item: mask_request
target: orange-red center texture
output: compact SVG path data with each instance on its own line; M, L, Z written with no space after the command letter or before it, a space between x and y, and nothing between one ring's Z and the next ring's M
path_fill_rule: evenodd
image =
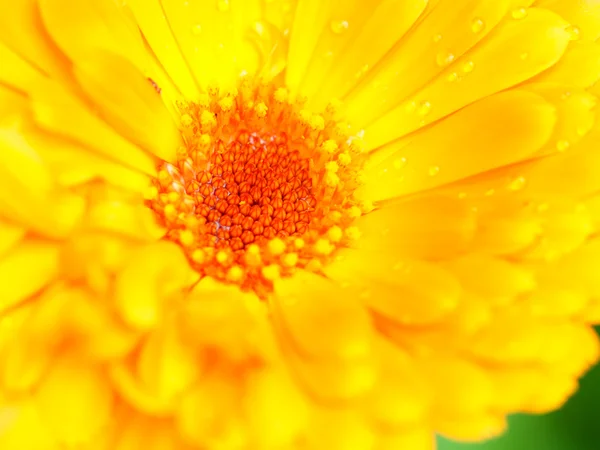
M436 434L467 441L486 439L504 432L508 414L548 412L561 406L577 388L577 380L598 358L598 342L592 326L600 321L600 161L597 98L600 93L600 4L593 0L63 0L0 0L0 444L1 450L433 450Z

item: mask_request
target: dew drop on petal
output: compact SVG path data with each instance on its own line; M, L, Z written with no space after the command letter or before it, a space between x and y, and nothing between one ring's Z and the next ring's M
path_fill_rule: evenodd
M433 36L433 42L436 43L440 42L442 40L442 36L441 34L437 34Z
M338 20L340 21L332 21L330 25L331 30L336 34L341 34L347 30L349 26L349 25L348 21L342 20Z
M450 82L454 82L458 80L459 78L458 74L455 72L451 72L453 73L448 74L447 79Z
M430 176L434 176L438 174L440 170L439 166L431 166L428 172Z
M202 31L202 26L199 24L197 24L192 26L192 34L195 35L200 35Z
M463 64L462 69L464 73L469 73L473 71L475 65L474 65L473 61L468 61Z
M403 168L406 164L407 160L405 157L401 157L403 158L396 159L393 163L394 168L399 169Z
M485 27L485 23L482 18L477 17L472 20L471 25L471 31L474 33L480 33Z
M529 57L529 53L528 52L524 52L520 54L519 57L521 60L525 60Z
M569 34L570 38L571 41L575 41L580 39L581 30L576 26L570 25L572 26L567 27L566 30Z
M449 51L441 51L436 57L436 62L438 66L443 67L447 66L453 62L455 58L455 55Z
M523 19L528 16L528 12L526 8L519 8L512 11L511 15L513 18L518 20Z
M570 146L570 142L567 140L559 140L556 145L556 147L559 152L563 152L567 150Z
M515 178L509 183L508 188L509 190L516 191L520 190L525 186L526 182L526 181L525 177L521 176Z
M229 0L217 0L217 9L221 12L228 12L230 7Z
M420 116L425 116L430 113L431 109L431 103L428 101L423 101L419 106L417 112Z

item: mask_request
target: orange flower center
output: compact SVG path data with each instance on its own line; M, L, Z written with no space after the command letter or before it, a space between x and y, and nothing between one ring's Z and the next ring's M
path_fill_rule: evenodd
M185 249L193 268L202 274L264 294L271 290L276 278L290 275L299 268L317 271L339 250L358 237L358 230L351 224L363 211L353 196L359 178L362 158L359 148L347 134L347 128L336 119L336 108L330 106L323 115L314 115L303 108L303 101L289 101L287 90L264 84L256 85L244 80L236 92L221 94L214 88L200 101L180 104L182 135L185 145L179 149L177 161L165 161L160 164L147 204L154 210L161 225L167 230L166 238L178 243Z

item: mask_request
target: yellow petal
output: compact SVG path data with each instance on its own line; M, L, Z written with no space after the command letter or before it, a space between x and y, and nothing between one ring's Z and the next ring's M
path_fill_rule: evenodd
M254 24L261 21L261 6L258 0L246 0L242 1L226 0L203 2L184 2L173 0L163 0L161 3L177 42L189 66L197 81L204 86L217 81L222 88L233 88L241 73L256 73L260 65L261 56L248 38Z
M571 43L564 55L554 66L534 79L536 82L547 83L555 83L571 87L588 88L600 78L600 44L593 42L584 41Z
M0 262L0 277L3 281L0 285L0 311L4 311L18 304L43 288L57 276L59 265L59 249L56 245L40 241L29 240L22 243L6 255Z
M143 247L132 254L127 265L119 274L116 284L115 302L119 312L124 321L135 328L148 329L156 325L166 312L167 304L169 297L177 294L192 281L192 274L186 259L180 248L174 244L167 242L161 242Z
M325 271L330 278L346 285L360 297L362 302L373 311L402 324L425 324L437 322L457 306L461 293L461 288L457 280L447 271L437 265L419 261L404 260L400 257L393 254L384 254L377 252L356 251L348 253L342 258L326 267Z
M149 82L132 63L118 55L105 52L99 52L90 57L77 59L74 71L75 76L85 92L94 102L105 119L122 135L162 159L169 161L174 159L176 150L180 142L180 136L171 116L165 107L160 96Z
M62 446L55 438L45 418L41 417L37 407L30 399L16 404L3 404L0 408L0 445L3 450L59 450Z
M370 350L370 341L372 332L369 317L349 290L345 292L327 279L305 272L300 272L291 277L276 282L273 304L273 311L281 327L281 332L289 337L300 353L310 358L352 358L367 355Z
M556 12L569 22L579 30L573 35L578 39L584 39L590 41L595 41L600 35L600 5L594 0L581 0L577 1L563 0L537 0L536 5Z
M59 440L68 445L75 445L89 440L109 421L113 400L111 390L101 371L94 367L69 359L61 359L53 364L52 369L40 386L37 395L37 402L44 419L50 426Z
M437 196L429 196L415 199L408 199L402 203L386 205L379 209L359 218L355 223L362 233L357 245L361 248L369 250L386 251L393 251L400 255L417 258L434 259L445 258L465 250L473 237L476 227L475 214L465 203L456 198Z
M25 61L12 50L0 42L0 57L3 62L2 68L0 71L0 81L18 90L27 92L28 88L37 83L44 78L41 72Z
M378 164L368 168L365 173L367 183L359 189L358 195L373 201L396 197L432 188L525 159L544 145L552 132L555 121L554 107L535 94L519 91L507 91L487 98L467 107L434 126L415 135L408 144ZM394 167L395 161L405 161L399 170Z
M2 258L6 252L12 248L21 240L25 233L25 230L22 228L6 222L0 220L0 258Z
M565 22L554 14L546 10L531 8L528 13L527 17L520 20L509 19L490 35L487 40L456 60L453 67L448 67L425 87L404 101L396 108L371 124L366 123L362 116L365 110L372 111L368 103L355 101L349 111L349 117L358 128L368 125L365 129L368 149L376 147L431 123L480 99L515 85L530 78L555 64L563 54L569 40ZM460 82L455 82L452 74L459 69L463 72L468 68ZM373 96L373 92L365 91L364 95L370 100ZM376 98L382 95L386 98L387 94L378 94Z
M460 0L456 1L443 1L433 6L414 31L402 39L371 73L347 97L349 118L356 126L361 128L388 112L409 96L429 83L444 84L446 90L456 90L458 86L448 86L444 76L440 80L435 78L449 71L462 71L462 65L470 60L463 56L494 29L506 13L508 6L508 0L491 2L480 0ZM443 101L449 106L445 99L451 93L445 92L443 98L428 98L430 102ZM404 124L399 120L394 125L401 130L410 124ZM477 64L475 71L480 70ZM507 45L506 49L513 48Z

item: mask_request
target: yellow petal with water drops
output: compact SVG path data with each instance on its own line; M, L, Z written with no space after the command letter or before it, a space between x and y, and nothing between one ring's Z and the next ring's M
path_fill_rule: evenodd
M508 255L517 253L531 245L542 233L541 219L534 214L525 212L507 212L502 211L495 214L491 213L480 217L473 245L478 251L485 254L502 255Z
M201 356L195 352L194 348L187 346L180 334L173 324L167 324L164 328L156 330L147 336L141 346L137 364L137 372L140 382L150 395L156 396L166 402L171 402L193 384L200 374L201 366Z
M349 30L353 37L352 41L346 47L331 58L332 64L329 73L324 77L313 81L318 84L318 91L310 101L315 102L322 102L322 98L329 97L343 98L356 84L365 79L381 60L385 60L387 54L405 35L419 18L423 16L423 11L429 2L422 0L417 1L395 0L395 1L380 1L363 27L348 26ZM346 32L342 34L343 38L350 33ZM312 77L312 72L308 72L307 76Z
M17 403L3 403L0 407L0 447L4 450L60 450L62 446L55 438L45 418L41 417L37 407L34 402L28 399Z
M59 268L59 248L55 244L43 241L27 240L5 255L0 262L0 279L4 281L0 285L0 312L10 309L42 289L57 276Z
M597 151L597 143L600 136L600 128L596 125L592 131L581 140L578 144L561 154L557 154L550 158L546 158L538 161L527 168L527 181L528 189L541 195L562 197L566 196L581 197L592 194L600 189L600 180L594 170L600 162L600 155ZM558 182L551 180L563 180Z
M164 104L160 96L142 73L131 63L119 55L106 52L98 52L87 58L78 58L74 68L75 77L87 95L99 109L100 114L124 137L160 158L169 161L174 160L176 149L181 143L181 138L173 119Z
M3 387L8 391L26 392L34 388L51 364L58 346L65 340L64 317L71 300L71 291L63 286L57 285L49 288L33 301L31 307L27 310L26 317L18 329L14 331L1 362Z
M597 40L600 35L600 6L596 0L580 0L576 1L566 0L536 0L536 6L547 8L559 14L571 24L570 32L575 40L582 39L593 41Z
M347 285L360 296L362 302L371 310L396 322L408 325L418 325L435 323L452 311L457 306L461 293L461 288L457 280L447 271L437 265L422 261L404 260L398 255L360 250L347 252L336 262L331 264L325 268L325 273L335 281Z
M89 56L90 51L103 50L116 53L131 61L142 70L146 70L149 66L147 54L140 37L128 24L125 16L114 1L108 0L84 0L73 3L68 0L38 0L42 20L50 36L60 48L71 60L76 61L81 57L85 58Z
M297 93L299 87L305 74L315 48L318 42L321 32L325 27L330 16L336 5L336 0L328 0L324 2L320 0L298 0L298 2L291 31L290 43L288 57L288 66L286 72L286 85L291 89L293 93Z
M541 239L525 252L521 255L523 259L545 261L556 259L577 249L591 236L594 231L592 219L585 207L581 205L571 205L569 204L561 205L557 203L551 205L548 210L540 213L542 217L541 228Z
M272 306L274 317L281 329L299 353L309 358L320 358L351 359L368 355L371 349L372 329L369 317L351 291L340 288L326 278L307 272L299 272L293 277L276 281Z
M130 8L140 29L155 55L185 99L193 100L199 97L199 91L195 81L172 33L160 3L158 0L129 0L125 7Z
M562 19L549 11L531 8L526 17L520 20L507 20L490 35L486 40L455 61L454 66L447 68L425 87L404 101L396 108L365 128L366 144L368 148L374 148L431 123L480 99L513 86L534 76L556 63L564 52L569 40L569 35L565 30L566 24ZM463 74L460 82L455 82L453 73L460 68ZM357 111L356 117L350 116L358 126L365 125Z
M581 41L583 42L572 42L567 49L564 55L555 65L532 80L532 81L542 83L554 83L570 87L588 88L600 79L600 44L595 42Z
M279 370L259 371L248 380L248 390L244 399L244 411L249 419L254 448L285 448L292 445L305 429L309 417L310 405L307 399L283 367Z
M394 108L401 102L436 78L440 74L447 70L463 72L462 66L469 60L460 58L493 30L507 12L508 0L491 2L483 0L460 0L458 1L442 1L430 11L413 31L398 43L369 76L353 89L345 99L348 104L348 117L359 128L365 127Z
M36 87L35 91L32 95L32 105L34 113L34 120L44 129L64 137L72 139L84 146L86 150L97 153L126 166L147 174L154 175L156 159L124 138L89 110L86 104L69 93L60 86L52 84L43 84Z
M241 73L256 73L260 64L260 56L249 38L253 24L260 22L262 13L260 2L256 0L215 0L199 2L183 2L176 0L162 0L161 3L176 40L196 80L205 87L217 81L222 88L234 88Z
M538 95L521 91L508 91L482 100L467 107L434 126L416 134L403 148L365 171L368 182L359 188L357 195L368 200L375 201L406 195L439 186L525 159L544 145L552 133L555 122L555 108ZM405 161L404 167L400 170L394 168L395 161Z
M193 274L181 249L173 243L165 242L160 242L145 246L132 253L126 266L120 272L116 281L115 301L119 313L124 321L131 326L140 329L150 329L156 325L167 311L168 303L171 297L180 295L184 288L191 285Z
M556 85L542 84L536 82L522 86L523 88L541 96L556 107L557 121L553 133L545 147L538 152L536 156L555 153L565 152L580 142L585 135L591 131L595 123L596 117L595 107L596 103L596 97L583 89Z
M13 248L23 237L25 233L25 229L10 223L0 220L0 258L4 257L4 254Z
M423 0L413 1L400 0L365 3L357 0L336 3L325 22L300 86L300 92L311 100L311 106L324 107L328 98L339 98L366 74L371 67L376 64L409 29L424 9L427 2ZM326 88L327 95L317 94L324 83L335 88L331 89ZM330 73L334 73L338 76L330 80Z
M362 249L382 251L392 250L397 254L418 259L442 259L465 251L473 238L476 228L476 221L475 214L467 204L459 199L442 196L427 196L419 198L407 199L400 203L386 205L358 219L355 224L361 231L361 239L357 242L357 246Z
M42 73L20 57L12 50L4 44L0 42L0 57L3 62L2 68L0 71L0 81L19 91L27 92L29 88L37 83L44 78Z
M502 303L511 301L521 294L533 291L536 287L534 274L525 268L513 263L508 262L502 259L475 254L471 254L450 262L444 265L456 276L465 290L476 294L487 299L490 303L494 302Z
M96 368L65 356L54 363L49 373L39 387L36 398L40 413L55 435L64 445L73 446L91 440L109 421L113 404L112 392L107 380L102 372Z
M0 28L2 28L2 41L14 51L26 60L31 62L47 75L57 77L64 77L68 69L66 60L48 39L40 19L37 0L23 0L18 2L3 2L0 6Z

